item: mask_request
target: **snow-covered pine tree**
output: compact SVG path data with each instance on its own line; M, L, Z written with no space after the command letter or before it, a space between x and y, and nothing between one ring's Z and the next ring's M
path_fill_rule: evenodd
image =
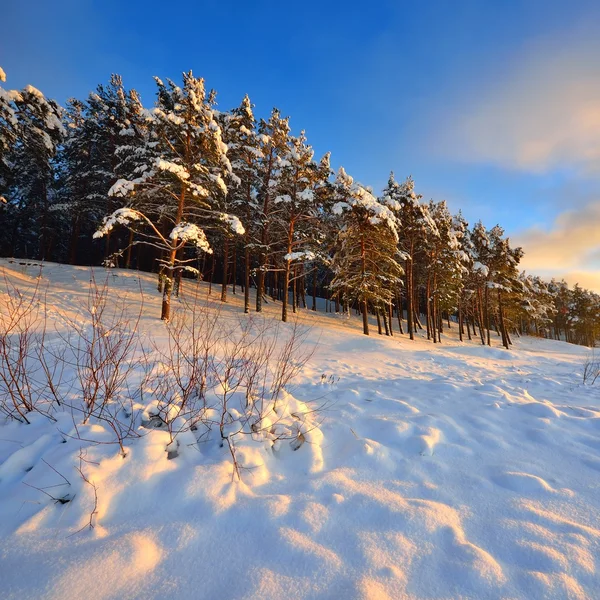
M106 247L101 256L91 244L92 234L109 208L109 200L107 192L116 180L118 163L117 146L122 140L118 130L130 126L130 115L138 101L136 91L124 92L120 76L113 75L107 87L101 86L84 101L73 99L68 101L64 119L66 132L66 138L60 150L58 160L60 169L59 188L56 209L64 215L68 225L69 248L67 258L70 263L96 263L102 255L106 258Z
M15 95L19 93L12 90L6 90L0 85L0 211L2 204L7 204L7 199L13 168L10 161L9 155L18 137L18 123L16 115L14 103ZM6 82L6 75L0 66L0 82Z
M357 302L361 309L363 320L363 333L369 336L368 310L369 304L378 312L391 303L403 272L398 260L403 257L398 250L398 220L390 208L378 200L366 189L357 183L340 167L336 180L336 189L338 201L333 208L333 212L342 216L343 228L339 233L339 244L331 265L334 277L330 285L331 289L340 292L346 303Z
M489 344L489 289L487 284L490 279L490 270L489 266L490 258L490 240L487 231L480 220L473 227L470 233L470 249L472 256L472 267L471 280L475 289L476 294L475 303L475 311L477 318L482 345L486 345L486 336L485 332L487 328L487 338Z
M116 150L125 142L121 132L129 128L132 105L137 99L137 94L132 95L125 90L121 76L112 73L108 84L99 84L94 92L90 93L85 102L85 118L83 136L89 150L87 167L81 176L86 179L87 193L84 201L97 227L102 216L124 206L122 200L116 197L111 197L108 193L119 177L117 167L121 159ZM109 232L106 237L104 252L104 259L108 262L110 256L116 248L124 245L125 240L116 238L121 234Z
M138 191L153 191L153 203L150 215L137 208L119 208L106 218L103 226L95 235L99 237L105 235L118 223L129 226L136 221L141 221L148 229L148 234L136 242L153 246L163 253L164 284L161 319L166 320L170 318L171 297L173 290L174 275L182 269L190 269L189 263L196 259L186 257L181 254L186 244L193 244L199 251L212 252L204 230L213 227L220 221L225 222L238 234L243 234L244 230L238 218L214 209L213 198L228 191L223 177L232 170L227 155L227 148L222 140L221 131L213 110L214 96L206 93L203 79L194 77L191 71L183 74L183 89L170 80L166 85L157 77L158 95L157 107L145 113L153 133L152 152L148 153L149 162L136 166L134 178L118 180L109 191L110 196L129 198ZM169 224L166 231L162 222Z
M256 226L252 228L256 230L255 246L258 252L256 311L261 313L265 286L266 273L271 269L269 262L271 250L271 229L274 219L276 207L273 202L277 194L281 164L281 156L285 154L290 130L288 118L282 118L280 113L277 109L273 109L268 121L260 120L258 140L261 156L259 171L258 206L260 207Z
M334 183L330 179L333 173L330 162L331 155L328 151L320 160L317 167L317 176L314 188L315 196L315 202L318 214L318 218L309 222L311 243L314 244L313 251L314 258L311 271L312 291L312 303L311 310L316 311L317 307L316 299L318 286L323 284L330 273L329 265L332 252L336 244L339 225L340 215L333 215L332 208L336 201L336 191Z
M2 127L4 144L12 140L12 145L1 161L11 171L7 178L6 169L2 177L8 185L3 196L7 203L2 213L2 230L9 233L7 248L13 255L34 256L43 260L47 257L55 238L51 210L55 169L54 158L65 133L61 120L62 110L56 102L48 99L37 89L28 84L22 91L3 92L3 120L11 125Z
M436 227L428 213L427 207L419 202L421 195L417 195L414 190L414 181L410 176L401 184L396 181L392 172L382 195L382 200L392 211L399 223L398 235L399 239L399 248L405 260L405 272L407 308L407 322L410 339L414 340L415 320L414 315L416 311L414 299L415 299L414 266L417 253L429 236L436 235ZM397 310L401 311L401 305Z
M568 316L569 314L569 325L571 341L575 343L593 348L597 339L600 337L600 295L575 284L570 292Z
M517 309L515 312L520 323L520 329L523 330L524 321L529 332L529 324L533 323L536 334L550 326L557 315L558 311L555 305L552 289L552 283L546 283L539 277L523 272L519 274L518 283L513 289L513 294L517 301ZM552 337L556 336L556 330L552 333Z
M244 313L250 313L250 288L252 261L252 254L254 246L254 239L257 234L257 214L259 210L257 200L257 188L259 184L259 168L260 162L263 157L263 147L259 142L253 110L254 107L247 94L239 106L231 111L230 125L225 133L229 159L234 173L239 180L239 184L229 191L234 212L242 220L245 230L242 243L244 252Z
M452 281L449 287L455 295L456 308L458 315L458 322L459 338L461 342L463 341L465 316L465 297L471 265L471 256L469 252L470 244L470 240L468 234L468 223L464 218L461 212L452 217L452 234L456 241L456 245L452 252L452 261L455 266L452 276ZM470 331L468 329L469 339L471 339ZM467 318L467 328L469 327Z
M504 231L500 226L496 226L487 233L490 240L490 250L489 267L491 277L487 284L488 289L496 289L497 324L500 330L503 345L508 349L511 342L506 320L505 307L506 301L518 302L518 290L520 290L518 265L523 255L521 247L511 248L509 239L504 237Z
M257 169L262 153L259 147L256 131L256 124L253 113L253 106L247 94L243 99L241 105L230 112L218 114L218 120L222 130L223 139L228 148L228 156L233 170L227 175L228 192L221 197L220 209L237 216L244 224L245 231L242 245L244 249L245 293L245 312L249 312L249 295L251 248L250 241L257 210L256 201L256 189L258 182ZM222 230L223 248L223 266L221 296L221 301L226 303L231 249L233 245L235 261L237 237L227 227Z
M425 251L427 262L427 291L426 295L428 326L428 335L432 336L434 342L441 342L442 320L442 311L446 310L449 314L457 309L458 299L462 276L462 262L461 245L454 229L455 223L445 201L435 203L431 201L429 205L429 213L436 226L436 233L427 238Z
M287 151L282 157L280 165L281 171L279 179L278 195L272 203L277 206L276 221L278 232L283 242L283 274L282 321L286 322L288 318L288 309L290 278L292 265L302 264L315 258L315 240L309 225L318 219L319 214L315 196L315 187L318 183L319 171L313 160L313 150L307 143L303 131L299 136L289 138ZM296 303L294 294L293 308L295 313ZM294 279L299 278L295 274Z

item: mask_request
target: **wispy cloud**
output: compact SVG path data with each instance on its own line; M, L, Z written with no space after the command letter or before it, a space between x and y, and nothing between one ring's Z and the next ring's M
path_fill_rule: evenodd
M479 90L462 104L463 113L452 117L441 135L443 151L471 162L481 162L511 168L541 173L556 169L571 169L583 173L600 173L600 41L596 31L592 37L582 30L566 35L535 41L515 57L512 62L498 68L498 77L487 89Z

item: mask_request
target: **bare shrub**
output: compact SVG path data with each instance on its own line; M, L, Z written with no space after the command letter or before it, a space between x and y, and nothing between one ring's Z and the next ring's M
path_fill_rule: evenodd
M75 388L80 395L80 402L75 400L68 403L71 409L82 414L82 424L86 425L91 418L104 423L112 430L123 454L125 454L123 442L127 437L137 437L134 405L142 387L146 370L145 356L140 343L139 324L143 308L143 295L140 288L141 302L132 317L128 314L129 308L124 298L107 297L109 293L108 278L99 286L92 274L81 320L65 317L69 332L61 335L64 345L63 354L57 358L64 364L69 362L76 372L76 383ZM53 372L44 367L51 379ZM71 360L65 358L66 350ZM136 379L140 384L134 386Z
M199 422L204 420L207 408L206 399L206 392L213 384L211 377L213 371L212 364L214 350L220 332L217 326L219 315L218 311L211 312L201 307L196 297L192 303L185 303L185 310L178 310L172 319L165 323L166 339L164 346L153 340L155 361L146 388L153 398L146 410L146 426L164 428L169 433L171 458L176 456L176 437L182 432L196 429Z
M23 293L5 275L4 279L6 291L0 297L0 412L11 418L30 424L27 414L37 411L51 418L46 400L47 383L44 376L39 376L44 367L35 359L39 354L39 349L43 347L45 332L42 326L41 305L42 299L39 292L39 278L32 293Z
M585 384L594 385L600 377L600 359L596 357L595 352L593 351L586 359L584 364L583 375L583 383Z
M233 475L239 478L241 466L236 458L236 443L245 436L254 441L269 442L275 452L283 440L289 440L293 451L301 448L310 425L307 415L313 412L289 395L289 386L311 356L314 348L306 346L307 331L296 322L284 325L261 316L240 316L232 322L230 316L221 314L221 305L202 300L198 293L183 302L171 321L165 323L165 336L147 343L139 329L143 306L143 293L139 306L132 308L124 297L110 292L107 279L99 286L92 274L86 301L76 317L67 312L60 313L54 338L49 335L46 297L37 291L26 295L7 282L8 293L2 299L6 308L0 316L0 411L29 424L28 414L35 409L51 417L50 410L71 410L75 434L63 434L93 444L118 444L125 457L125 439L141 436L138 415L144 409L141 424L149 429L158 428L168 432L167 458L176 458L182 434L186 433L190 446L212 441L229 450L234 466ZM81 427L91 422L101 422L115 435L110 439L86 439Z
M162 348L157 342L154 347L157 360L149 380L148 390L154 397L147 410L145 422L147 426L165 429L169 433L168 458L174 458L178 453L178 435L193 430L197 444L213 440L229 449L234 464L234 475L240 477L240 467L236 458L236 438L249 435L254 439L300 439L299 416L290 417L282 403L284 391L312 354L313 349L304 346L307 334L297 322L288 327L261 317L239 317L234 326L223 326L224 320L219 307L202 305L197 297L190 303L184 303L185 310L177 311L173 320L166 324L167 342ZM291 422L285 427L278 428L277 424L286 419Z

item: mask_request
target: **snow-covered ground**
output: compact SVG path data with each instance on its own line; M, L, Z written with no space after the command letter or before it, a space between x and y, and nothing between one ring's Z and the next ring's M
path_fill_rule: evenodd
M164 431L145 431L143 437L126 441L127 457L122 458L118 446L92 443L111 438L103 423L77 424L68 410L55 412L56 424L38 414L29 426L12 421L0 423L0 597L7 599L243 598L494 599L600 599L600 388L581 384L587 349L560 342L529 338L517 339L512 350L485 347L446 336L441 346L400 336L362 336L359 320L302 310L300 317L316 350L289 392L289 403L317 410L305 443L295 451L247 439L238 447L243 480L233 482L230 452L216 443L183 445L179 457L167 461ZM42 271L50 314L60 329L60 315L75 315L87 298L90 269L47 264ZM139 328L162 344L165 325L158 320L160 301L152 275L111 270L108 278L114 298L135 297L144 289L144 306ZM0 266L25 293L31 293L38 269L2 261ZM230 294L221 314L220 327L234 328L241 316L241 297ZM94 505L94 488L81 479L77 466L97 488L95 528L85 528ZM68 493L73 499L61 505L28 484L56 495ZM265 311L276 318L280 305L269 303Z

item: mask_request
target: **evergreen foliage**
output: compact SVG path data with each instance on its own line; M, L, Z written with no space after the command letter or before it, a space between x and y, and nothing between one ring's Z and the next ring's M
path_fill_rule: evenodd
M494 332L507 349L513 335L534 334L592 346L600 339L600 295L575 285L572 289L563 281L546 281L518 269L524 250L512 246L500 225L488 229L480 221L470 227L461 214L452 215L444 201L423 203L411 176L398 183L392 173L379 198L340 168L334 181L328 153L317 162L304 132L293 136L289 120L274 108L268 119L257 119L248 95L232 110L216 110L216 93L206 91L203 79L184 72L182 85L156 78L157 100L152 108L145 107L135 90L127 90L117 74L84 100L70 99L65 110L30 85L19 91L0 88L0 253L7 256L156 270L163 299L161 318L169 320L171 295L178 292L183 273L221 282L221 301L227 302L228 287L244 289L244 312L251 312L249 288L256 287L256 312L270 299L281 302L282 321L288 321L290 298L293 312L306 306L306 289L312 287L312 310L317 310L317 295L327 298L326 307L341 313L356 309L362 313L364 333L369 334L369 314L376 315L380 331L392 336L394 311L402 334L405 328L411 340L421 328L434 343L442 343L444 327L458 327L459 335L491 345Z

